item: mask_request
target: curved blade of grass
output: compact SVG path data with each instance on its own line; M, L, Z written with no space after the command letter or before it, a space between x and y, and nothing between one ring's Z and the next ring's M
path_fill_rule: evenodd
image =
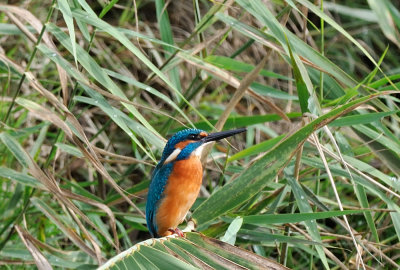
M267 114L265 115L242 116L233 115L229 117L225 123L224 128L226 130L230 129L237 128L254 125L267 122L278 121L282 119L279 115L275 114ZM194 123L195 127L201 129L208 130L209 126L204 121ZM296 112L292 112L285 115L290 119L296 118L301 117L301 113ZM171 131L173 133L184 129L184 127L180 127ZM214 126L218 120L210 120L209 122Z
M138 81L133 78L120 74L110 70L105 70L105 72L111 76L125 82L129 84L131 84L152 94L163 100L169 105L175 109L178 112L186 119L188 123L191 123L191 121L188 117L179 107L176 103L175 103L166 95L149 86Z
M80 158L84 157L83 155L78 148L74 147L74 146L62 143L56 143L55 146L61 150L73 156Z
M303 79L301 72L297 64L291 48L291 46L286 36L285 37L286 41L288 50L291 61L291 65L293 69L293 74L295 79L299 102L300 103L301 111L303 114L307 112L309 112L308 105L308 100L310 96L309 92L308 92L306 83Z
M161 37L162 40L167 43L172 45L174 44L173 35L169 19L166 5L164 0L155 0L156 7L156 11ZM170 70L169 73L171 81L174 85L177 90L181 92L181 87L179 75L179 68L176 66ZM165 55L168 59L175 50L169 46L165 46L164 49L166 51ZM177 94L177 96L179 102L179 97Z
M133 37L138 38L143 40L147 40L155 44L158 44L163 46L164 47L169 47L174 49L175 50L183 50L173 44L171 44L167 43L156 38L145 35L130 29L121 28L117 28L117 30L129 37Z
M358 129L354 129L355 132L366 144L375 154L378 158L379 157L388 168L398 176L400 175L400 157L397 151L395 152L392 150L400 147L396 140L392 140L368 127L360 125L361 126L354 126L362 129L364 131L359 131ZM397 144L397 147L393 146Z
M208 56L204 59L205 61L218 67L229 71L244 72L248 73L252 71L254 68L254 66L231 58L229 57L214 55L209 55L211 56ZM286 76L270 71L263 69L262 69L259 74L266 77L274 78L291 81L294 80Z
M245 157L258 154L262 152L265 152L271 149L271 148L285 137L285 134L283 134L279 136L263 142L249 147L233 155L227 159L227 162L231 162Z
M324 2L323 5L324 9L327 10L337 12L337 13L345 15L350 16L353 18L357 18L368 22L378 22L378 18L376 16L371 10L360 8L355 8L331 2Z
M347 126L351 126L361 124L367 124L373 122L378 121L382 118L399 112L400 111L388 111L390 112L385 112L371 113L356 115L346 116L336 120L329 124L329 126L338 127Z
M142 269L165 269L167 265L171 265L171 269L207 269L211 267L218 269L268 269L287 270L287 268L271 260L248 251L231 245L224 242L195 233L186 233L186 238L166 237L159 239L150 239L137 244L129 249L112 258L106 263L97 269L99 270L112 269L134 269L127 266L135 266L139 265ZM313 243L307 240L308 244Z
M88 53L82 48L78 46L77 48L78 60L81 65L100 83L108 90L113 94L123 99L127 100L127 98L123 92L111 79L106 73ZM72 47L70 42L67 38L67 35L59 28L53 24L49 24L48 29L62 44L67 50L72 51ZM124 106L148 129L156 134L159 134L155 130L133 105L123 103Z
M274 38L278 40L280 44L284 49L287 55L289 55L292 62L292 66L294 73L299 94L299 100L301 104L302 111L310 109L312 113L319 115L321 111L320 106L307 71L297 52L296 48L291 46L294 44L290 39L286 33L288 29L284 29L279 22L269 10L261 1L257 0L246 1L238 0L237 2L246 10L267 27L271 32ZM312 97L309 100L307 94Z
M372 0L367 0L369 5L375 14L379 25L381 29L385 36L400 48L400 37L399 30L396 26L395 20L394 19L392 10L396 10L396 8L390 1L384 0L378 0L380 1ZM399 24L396 25L399 26Z
M70 41L72 45L72 54L74 58L75 61L75 65L78 66L77 55L76 49L75 34L74 24L71 10L69 4L67 0L59 0L57 2L60 10L63 15L63 17L68 29L70 38Z
M241 229L239 232L238 242L250 243L268 245L274 244L275 242L280 243L284 243L297 244L308 245L321 246L324 244L317 242L308 240L293 236L289 236L277 234L272 234L261 230L259 231L245 229Z
M381 181L395 190L400 193L400 182L398 181L393 181L394 178L389 176L381 171L380 171L369 164L362 161L356 158L348 156L344 156L345 161L352 165L354 167L358 169L363 172L367 173L377 178Z
M226 231L224 235L220 240L229 244L234 245L236 241L237 234L241 227L243 223L243 218L241 217L236 217L231 223Z
M2 132L1 134L0 132L0 139L8 149L14 156L23 167L28 168L29 168L32 163L31 159L24 150L18 142L11 136L7 133L6 132Z
M310 204L307 199L307 195L306 194L300 185L293 176L289 175L287 177L288 182L291 187L296 200L297 205L299 208L300 212L305 213L311 213L313 212ZM305 220L304 222L307 230L313 240L321 244L321 237L315 220ZM316 246L316 249L319 256L326 269L330 269L325 255L324 251L321 246Z
M15 171L15 170L8 168L4 167L0 167L0 177L7 178L7 179L15 181L21 184L30 186L41 189L45 189L45 188L42 183L41 183L36 179L33 177L23 173Z
M272 224L294 223L301 222L311 220L324 219L332 217L340 216L344 215L357 214L366 212L369 210L346 210L342 211L331 211L314 213L304 213L282 214L269 214L261 215L243 216L243 220L245 224L261 225Z
M296 52L306 63L311 63L315 65L321 69L326 73L334 77L349 87L353 87L356 86L356 82L350 75L345 72L324 56L315 50L305 43L295 35L286 29L284 27L284 30L292 47ZM217 13L216 16L222 21L232 26L236 30L248 37L253 39L260 43L272 48L270 40L273 38L269 35L259 30L247 25L242 23L236 19L225 14ZM279 47L274 49L279 50Z
M145 65L149 67L152 72L153 72L169 86L174 92L178 96L202 119L207 122L207 120L197 109L192 106L172 83L168 79L139 49L135 47L125 35L116 28L101 20L96 16L91 14L94 12L92 10L89 15L89 13L78 11L73 11L73 16L106 32L115 38L141 60ZM90 7L86 6L88 7L84 7L87 12ZM209 127L212 127L211 123ZM83 0L78 0L81 2Z
M396 153L400 153L400 144L397 143L397 141L394 141L382 134L383 133L378 132L371 128L366 125L354 125L353 128L358 131L362 133L368 137L375 142L377 142L383 145L388 150L394 151ZM400 170L400 166L399 164L399 168Z
M395 229L398 238L400 239L400 207L391 199L393 198L388 197L386 193L382 191L375 185L365 179L365 176L360 176L356 174L350 176L347 171L337 166L330 167L332 173L348 178L352 178L356 183L362 186L374 194L387 204L388 209L395 211L390 213ZM316 168L322 169L324 168L323 164L319 160L307 158L308 157L303 157L302 162Z
M255 82L253 82L250 87L255 92L261 95L266 96L273 98L281 99L286 100L298 100L298 97L293 95L291 95L285 92L272 87ZM240 76L239 79L241 79Z

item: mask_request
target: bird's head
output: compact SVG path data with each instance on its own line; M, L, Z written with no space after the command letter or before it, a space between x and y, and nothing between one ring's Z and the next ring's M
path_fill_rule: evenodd
M160 164L166 164L174 161L183 160L189 158L193 154L200 156L205 145L212 142L220 140L239 133L244 132L247 128L240 128L240 129L218 132L209 134L203 130L197 129L186 129L178 132L173 135L168 141L164 149L161 160L160 159Z

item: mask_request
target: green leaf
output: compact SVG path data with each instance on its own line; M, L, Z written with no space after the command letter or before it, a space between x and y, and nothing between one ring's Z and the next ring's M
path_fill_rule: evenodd
M174 46L173 34L167 11L167 7L164 0L156 0L155 2L156 6L156 10L157 18L161 36L162 41ZM174 66L169 72L170 77L172 82L177 90L181 92L181 87L179 75L179 68ZM173 54L175 50L169 46L165 46L164 49L166 51L165 55L167 59ZM179 95L176 96L179 98Z
M44 187L38 180L33 177L23 173L19 172L16 171L9 168L4 167L0 167L0 177L7 178L7 179L15 181L21 184L26 185L37 188L43 189Z
M67 144L61 143L56 143L55 146L56 146L61 150L73 156L80 158L84 157L80 150L77 148L73 146Z
M264 115L241 116L234 115L229 117L225 123L224 128L225 130L236 128L244 127L248 127L252 125L268 122L277 121L283 119L279 115L275 114L268 114ZM208 130L209 128L208 124L203 121L194 123L196 128L201 129ZM295 112L286 114L289 119L293 119L299 117L301 117L301 113ZM181 127L176 129L172 130L172 132L177 132L177 131L185 129L185 127ZM217 123L218 120L210 120L209 122L213 125Z
M329 124L329 126L337 127L348 126L356 125L361 124L366 124L378 121L382 118L399 112L400 111L390 111L388 112L368 113L364 114L347 116L341 118L336 120Z
M254 66L231 58L223 56L209 55L211 56L207 56L204 60L220 68L230 71L243 72L247 73L251 72L254 68ZM268 77L291 81L292 81L292 79L286 76L281 75L268 70L262 69L259 74L263 76Z
M296 200L296 203L301 213L311 213L312 209L310 204L307 199L307 195L306 194L298 182L290 174L287 177L288 182L292 189L292 191ZM322 242L321 238L316 222L313 220L305 220L304 222L307 230L313 241L320 243ZM316 246L316 249L319 256L326 269L330 269L324 252L321 246Z
M72 54L74 58L76 66L78 65L76 48L75 37L75 31L73 19L72 14L70 7L70 5L67 0L61 0L57 1L59 8L62 14L68 29L70 37L70 41L72 45Z
M346 31L336 22L330 17L321 11L319 8L308 1L304 0L297 0L297 2L308 8L311 11L321 18L327 23L329 24L348 39L359 48L368 59L376 66L378 66L378 65L371 55L368 52L361 44ZM295 4L291 1L293 0L288 0L289 4L296 9Z
M282 214L267 214L263 215L243 216L243 220L245 224L262 225L270 224L274 224L293 223L311 220L322 219L339 216L345 215L356 214L367 212L367 210L345 210L343 211L332 211L313 213L304 213Z
M17 140L16 140L6 132L2 132L1 134L0 132L0 139L8 149L14 156L19 162L23 167L28 168L32 162L30 158L18 142Z
M286 42L287 40L287 45L289 53L293 70L294 77L296 82L297 91L298 93L301 110L303 114L307 112L309 112L308 105L308 100L310 96L307 89L307 86L303 79L299 68L294 57L290 44L286 36L285 35Z
M275 143L276 144L285 137L285 134L279 136L263 142L252 146L245 149L229 157L227 161L230 162L249 156L258 154L262 152L265 152L269 150L274 147Z
M397 23L397 27L396 29L395 16L395 12L391 12L397 8L388 0L367 0L368 3L372 10L376 15L377 21L382 31L386 37L400 48L400 43L399 39L400 39L399 29L400 23Z
M243 218L239 217L236 217L231 223L228 228L224 236L220 240L229 244L234 245L236 240L237 233L240 229L243 223Z
M186 233L186 238L180 238L170 237L159 239L150 239L137 244L129 249L119 254L98 268L98 270L113 269L137 269L132 267L140 266L144 269L195 269L204 268L205 266L212 267L216 269L231 269L239 267L246 269L286 269L281 265L273 261L250 252L228 244L224 242L201 235L197 233Z

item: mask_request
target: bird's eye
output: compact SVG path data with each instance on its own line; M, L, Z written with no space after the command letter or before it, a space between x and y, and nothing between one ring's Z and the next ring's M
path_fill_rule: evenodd
M188 137L189 140L196 140L197 139L197 135L193 134L190 134Z

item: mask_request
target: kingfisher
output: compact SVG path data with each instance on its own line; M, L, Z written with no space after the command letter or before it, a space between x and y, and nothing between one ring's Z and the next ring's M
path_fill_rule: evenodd
M228 137L246 131L246 127L238 129L207 134L209 133L199 129L185 129L174 134L168 141L163 151L161 159L155 168L153 172L147 198L146 209L146 218L147 226L152 237L168 236L175 233L183 238L183 233L177 226L184 221L187 213L197 198L202 182L203 170L200 158L204 147L208 144Z

